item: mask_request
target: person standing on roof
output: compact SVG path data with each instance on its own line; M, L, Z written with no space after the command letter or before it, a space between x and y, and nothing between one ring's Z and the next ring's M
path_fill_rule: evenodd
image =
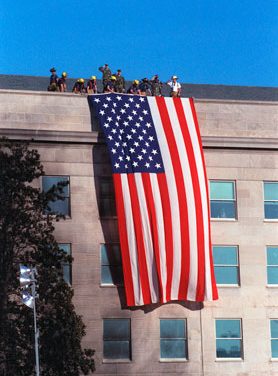
M65 92L67 91L67 87L66 83L67 73L65 72L64 71L58 81L58 87L60 92Z
M49 85L47 89L49 91L58 91L58 75L56 74L56 70L54 67L50 69L51 74L50 79Z
M162 94L162 83L159 79L158 75L157 74L153 76L150 82L151 82L151 88L152 96L161 96Z
M125 80L123 76L121 74L121 69L118 69L117 72L117 74L115 74L116 79L115 86L115 91L119 93L124 93L125 91Z
M111 80L107 82L104 88L104 93L108 93L115 92L115 86L116 78L113 74L110 79Z
M85 88L84 83L85 82L83 78L79 78L74 84L72 91L73 93L77 94L81 94L86 92Z
M178 81L177 83L178 77L174 75L173 77L172 75L172 79L167 82L167 86L168 84L171 88L170 96L173 97L180 97L181 95L181 85Z
M91 76L90 80L87 83L87 85L86 90L88 94L96 94L97 92L97 85L96 76Z
M128 94L138 94L139 88L139 80L134 80L132 84L127 91Z
M106 86L111 77L111 71L108 65L109 64L103 64L105 65L98 68L102 73L103 74L102 79L103 87L103 91L104 93L104 89Z
M148 78L143 78L141 81L140 85L139 83L139 89L138 91L139 95L145 96L150 94L150 87Z

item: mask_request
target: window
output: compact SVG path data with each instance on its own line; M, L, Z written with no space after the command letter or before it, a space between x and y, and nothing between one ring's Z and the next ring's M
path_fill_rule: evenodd
M160 319L160 359L188 359L186 328L185 320L181 319Z
M264 182L264 211L265 219L278 219L278 182Z
M58 200L54 202L49 202L48 205L50 207L50 211L48 212L56 212L62 214L66 216L70 216L70 200L69 202L70 191L69 184L64 186L62 196L66 199L62 200ZM42 179L42 187L43 191L47 192L53 185L57 185L60 182L67 182L69 183L69 178L68 176L43 176Z
M105 217L116 216L116 210L114 192L113 184L112 179L107 177L107 178L102 177L100 180L99 192L100 202L100 215L101 217Z
M131 348L130 325L130 319L103 319L103 355L105 359L131 359Z
M241 319L216 319L216 354L217 358L243 358L242 343Z
M271 339L271 357L274 358L278 358L278 319L273 319L271 320L270 321Z
M119 244L101 244L101 284L106 285L123 285L122 263L121 258L120 248Z
M62 264L63 274L65 282L69 284L70 286L72 283L72 266L70 262L65 262L63 263ZM59 247L66 255L70 255L71 257L71 245L67 243L61 243L60 242Z
M238 246L213 246L213 255L215 276L216 278L216 283L220 285L239 285L239 273L238 250Z
M211 218L226 219L236 219L236 209L235 186L235 182L231 181L210 181L210 200Z
M268 246L267 249L267 284L270 285L278 285L278 246Z

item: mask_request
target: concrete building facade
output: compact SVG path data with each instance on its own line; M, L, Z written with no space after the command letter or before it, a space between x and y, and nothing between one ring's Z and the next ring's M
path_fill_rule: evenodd
M125 305L123 286L103 283L103 274L109 267L103 258L101 244L118 244L117 219L110 206L114 204L111 188L111 171L106 148L85 96L67 94L1 89L0 94L0 134L18 140L26 139L32 140L31 145L38 149L47 176L69 177L69 190L70 214L66 220L57 223L55 232L58 243L70 244L74 261L72 267L72 285L74 289L74 302L78 313L82 315L87 328L84 345L96 349L96 375L129 375L254 376L278 376L278 365L276 329L278 322L278 277L278 259L275 251L278 246L278 219L275 215L277 197L275 195L278 178L278 108L276 100L208 99L195 99L209 180L213 183L229 183L233 188L234 195L231 199L235 208L234 219L226 216L211 219L212 241L217 253L217 248L234 247L237 257L233 264L219 261L216 267L222 267L220 277L225 279L233 267L237 275L237 283L219 283L219 301L200 303L181 302L129 309ZM176 337L176 342L181 341L186 349L185 356L177 358L163 357L161 350L167 341L162 334L162 320L178 320L184 323L184 337ZM127 319L128 333L118 340L124 342L130 354L127 358L116 359L109 356L111 338L105 333L111 319ZM235 348L239 349L239 355L230 357L218 351L224 340L235 341ZM273 198L266 197L268 185L273 183ZM269 202L271 207L272 218L266 218L265 209ZM268 251L274 249L274 256L270 258ZM229 322L239 329L230 329ZM228 199L219 195L219 201ZM37 181L39 187L43 182Z

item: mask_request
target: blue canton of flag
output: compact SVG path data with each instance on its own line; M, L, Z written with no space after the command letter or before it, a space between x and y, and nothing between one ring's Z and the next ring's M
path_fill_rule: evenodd
M113 173L129 173L142 172L155 173L164 172L164 167L155 129L147 99L141 96L136 96L113 94L106 95L95 95L93 100L106 140L111 157Z

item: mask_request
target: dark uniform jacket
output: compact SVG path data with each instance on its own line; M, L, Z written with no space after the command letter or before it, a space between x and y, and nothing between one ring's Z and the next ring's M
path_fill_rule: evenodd
M162 84L160 80L159 79L155 79L151 81L151 87L152 95L155 96L161 96L162 94Z
M138 93L139 85L135 84L132 84L129 88L127 92L130 94L136 94Z
M113 91L114 93L115 89L115 85L113 81L108 81L104 87L104 92L109 92Z
M104 81L106 82L110 79L111 75L111 71L109 67L105 67L101 66L103 67L99 67L99 71L101 71L103 75L102 80L103 78L103 83Z
M125 92L125 80L123 76L115 75L116 79L115 86L115 90L116 92L121 93Z

